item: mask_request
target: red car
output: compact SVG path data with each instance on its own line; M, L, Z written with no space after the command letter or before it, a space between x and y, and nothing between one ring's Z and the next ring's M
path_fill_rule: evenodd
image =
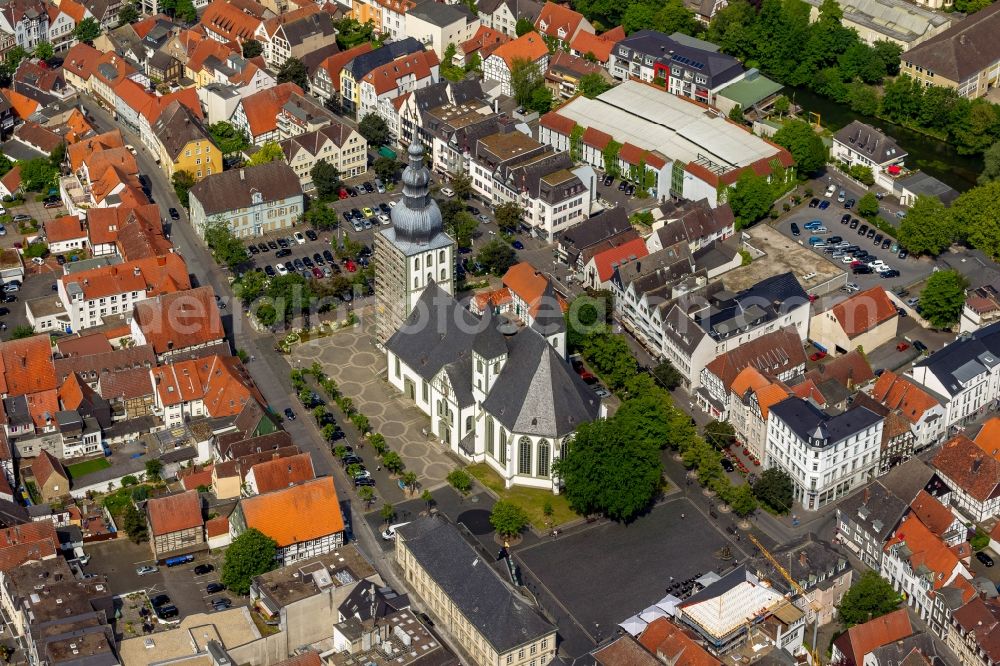
M349 193L345 188L341 188L339 191L338 195L340 200L343 200L349 198Z
M909 348L910 344L904 341L903 342L899 342L896 347L897 351L904 351Z
M348 272L356 272L357 268L357 266L355 262L351 260L348 260L345 267Z
M817 351L810 355L810 360L814 361L818 361L826 357L828 353L821 351Z

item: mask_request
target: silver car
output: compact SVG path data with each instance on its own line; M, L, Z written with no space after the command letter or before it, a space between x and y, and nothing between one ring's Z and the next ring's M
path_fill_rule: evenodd
M157 573L159 569L155 566L145 565L137 568L136 571L137 575L142 576Z

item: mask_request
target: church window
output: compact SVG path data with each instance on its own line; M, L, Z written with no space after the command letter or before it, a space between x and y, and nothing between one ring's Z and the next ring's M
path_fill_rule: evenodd
M506 442L507 438L505 430L502 428L500 429L499 450L499 462L505 465L507 461L506 448Z
M549 477L549 471L550 446L548 441L544 439L538 443L537 462L537 475L543 477Z
M565 460L568 452L569 443L569 439L567 436L562 442L560 448L560 458Z
M487 417L486 424L486 448L489 455L495 457L494 436L494 422L492 417Z
M421 258L417 257L414 260L414 270L420 270L420 259Z
M414 278L414 287L415 289L419 287L419 278L420 277L416 276Z
M400 377L401 371L401 366L399 357L395 357L394 362L395 375L397 379Z
M498 374L500 371L500 364L501 363L498 362L494 363L493 370L494 374Z
M483 363L481 359L477 359L477 372L482 373L483 371Z
M429 400L428 391L428 385L426 381L422 381L422 398L423 402L427 402Z
M438 259L439 263L444 263L446 259L445 256L445 251L440 249L439 253L439 257Z
M472 430L473 426L473 417L474 416L470 415L466 417L465 426L465 434Z
M523 436L519 441L518 473L522 475L531 475L531 451L532 447L530 439L526 436Z
M445 268L442 268L440 272L440 278L443 282L446 278L447 272Z

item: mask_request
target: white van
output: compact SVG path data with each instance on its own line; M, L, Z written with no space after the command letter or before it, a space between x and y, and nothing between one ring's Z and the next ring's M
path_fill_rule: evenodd
M831 198L837 191L837 186L831 183L826 190L824 196L827 198Z
M391 525L384 531L381 533L382 539L389 541L394 540L396 536L396 530L410 523L408 522L404 522Z

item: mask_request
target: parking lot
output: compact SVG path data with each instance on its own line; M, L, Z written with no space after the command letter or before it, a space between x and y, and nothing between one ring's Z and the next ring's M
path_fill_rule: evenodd
M149 543L135 544L126 538L92 544L86 548L93 558L84 569L86 574L102 574L107 576L111 592L117 596L123 596L136 592L143 592L149 600L163 593L169 597L169 604L176 606L179 612L176 620L195 613L213 613L212 601L218 598L228 598L234 607L248 604L245 600L226 591L210 593L206 589L208 585L219 581L221 564L221 557L206 551L196 554L193 562L174 567L168 567L155 564ZM196 566L210 564L214 570L200 575L194 572ZM155 572L141 575L136 571L143 566L157 567Z
M883 249L880 243L877 247L869 233L863 236L859 233L866 223L857 217L856 212L847 210L834 199L826 199L820 196L819 200L831 202L826 210L808 207L808 199L776 222L775 228L801 245L831 261L843 263L845 269L849 271L848 282L856 283L861 291L879 284L888 290L908 288L925 280L934 269L931 260L908 256L904 259L898 258L898 253L891 253L891 244L896 241L890 237L890 248ZM822 239L825 243L845 241L858 246L901 274L887 279L876 273L855 275L851 273L850 260L825 252L826 247L812 248L808 240L814 236ZM820 221L827 231L819 232L809 230L805 225L816 220ZM792 223L798 226L799 236L792 234ZM875 239L880 235L886 240L884 232L876 229ZM851 215L847 221L842 222L845 215Z

